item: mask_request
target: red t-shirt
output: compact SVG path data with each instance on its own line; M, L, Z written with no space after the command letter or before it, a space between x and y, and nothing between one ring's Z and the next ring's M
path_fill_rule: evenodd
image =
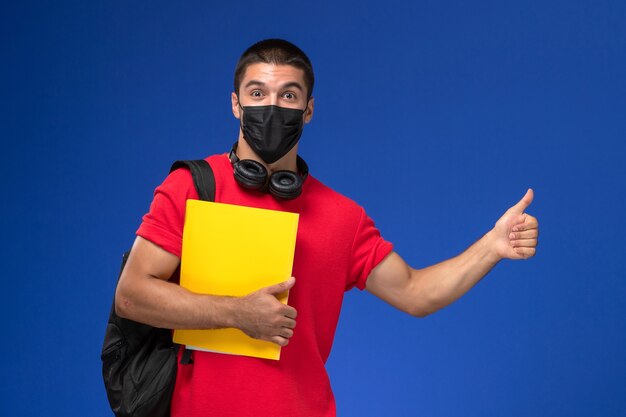
M216 202L300 213L293 268L296 284L290 291L289 304L298 311L297 324L289 344L282 348L280 361L195 351L193 365L179 365L172 403L172 417L215 416L257 417L296 416L336 416L335 403L325 365L330 352L343 298L344 292L355 286L363 290L370 271L392 251L392 245L383 239L371 220L362 208L349 199L333 191L309 175L304 184L302 195L293 200L277 200L269 194L245 190L235 182L229 158L224 154L207 158L216 176ZM149 213L145 215L137 234L179 257L181 252L186 199L199 199L189 171L180 168L168 176L164 182L156 189Z

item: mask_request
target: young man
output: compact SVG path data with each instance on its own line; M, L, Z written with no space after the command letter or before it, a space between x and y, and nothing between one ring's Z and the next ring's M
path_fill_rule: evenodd
M280 361L195 351L193 365L179 366L172 404L172 416L208 415L223 416L335 416L335 405L325 366L331 347L344 293L354 286L365 289L401 310L418 317L423 317L448 305L468 291L502 258L520 259L534 256L538 234L538 220L524 212L533 199L532 189L499 219L494 228L459 256L421 270L411 269L382 237L362 208L322 184L307 173L306 164L297 157L298 143L303 126L311 120L314 110L312 67L306 55L294 45L282 40L266 40L253 45L241 57L235 72L235 89L231 98L233 115L242 122L237 141L232 153L208 157L216 178L216 201L300 213L292 279L242 297L222 297L192 293L180 287L172 277L180 264L182 234L186 199L198 199L189 171L176 170L157 188L149 213L145 215L116 293L116 309L121 316L165 328L179 329L238 328L250 336L283 346ZM274 295L290 289L289 305L282 305ZM255 190L253 183L264 170L269 178L261 175L262 188Z

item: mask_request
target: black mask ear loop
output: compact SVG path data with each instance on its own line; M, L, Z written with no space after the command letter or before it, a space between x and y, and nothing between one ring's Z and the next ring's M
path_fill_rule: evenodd
M243 112L245 111L241 105L241 103L240 98L238 93L236 93L236 95L238 102L238 106L240 109L241 110L239 119L240 121L240 129L242 133L243 131Z
M310 99L311 98L307 99L306 105L304 110L303 111L303 116L305 115L308 108L308 103Z

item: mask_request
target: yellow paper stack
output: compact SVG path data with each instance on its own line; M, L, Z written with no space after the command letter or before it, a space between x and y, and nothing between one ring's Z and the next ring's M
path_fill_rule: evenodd
M291 277L299 214L196 200L187 200L183 238L180 285L193 292L223 296L244 296L261 288L282 282ZM207 330L174 330L174 342L195 349L278 360L280 356L280 346L272 343L251 338L237 328ZM282 303L287 303L287 294L278 298Z

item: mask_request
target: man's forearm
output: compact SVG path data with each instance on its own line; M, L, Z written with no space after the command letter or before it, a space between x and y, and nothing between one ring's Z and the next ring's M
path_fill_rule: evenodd
M199 329L236 328L253 338L264 340L283 346L287 345L293 334L297 312L294 308L280 302L275 296L289 290L296 283L294 278L259 290L242 297L235 297L195 294L179 286L157 278L141 277L130 281L135 284L119 285L116 295L116 310L120 316L161 328L180 329Z
M138 236L118 283L115 306L117 314L123 317L157 327L175 329L199 329L236 328L253 338L264 340L284 346L288 343L293 334L297 313L295 309L280 302L276 296L290 290L296 282L294 278L258 290L242 297L237 297L206 295L193 293L176 284L168 281L180 263L179 258L144 239Z
M533 193L530 188L523 198L503 214L490 231L461 254L453 258L429 267L417 270L412 268L396 253L390 254L373 269L368 277L366 286L367 290L399 309L415 316L424 317L450 304L465 294L479 281L502 259L527 259L535 255L538 235L538 220L524 211L533 200Z
M489 232L458 256L426 268L417 270L411 268L411 298L416 299L426 299L419 305L424 305L428 315L452 303L469 291L478 282L499 262L500 258L494 253L493 248L491 232Z
M178 329L205 329L231 327L237 327L234 319L235 315L237 298L195 294L175 284L157 278L145 277L138 280L134 280L132 285L120 285L116 293L116 311L120 316L161 328Z

